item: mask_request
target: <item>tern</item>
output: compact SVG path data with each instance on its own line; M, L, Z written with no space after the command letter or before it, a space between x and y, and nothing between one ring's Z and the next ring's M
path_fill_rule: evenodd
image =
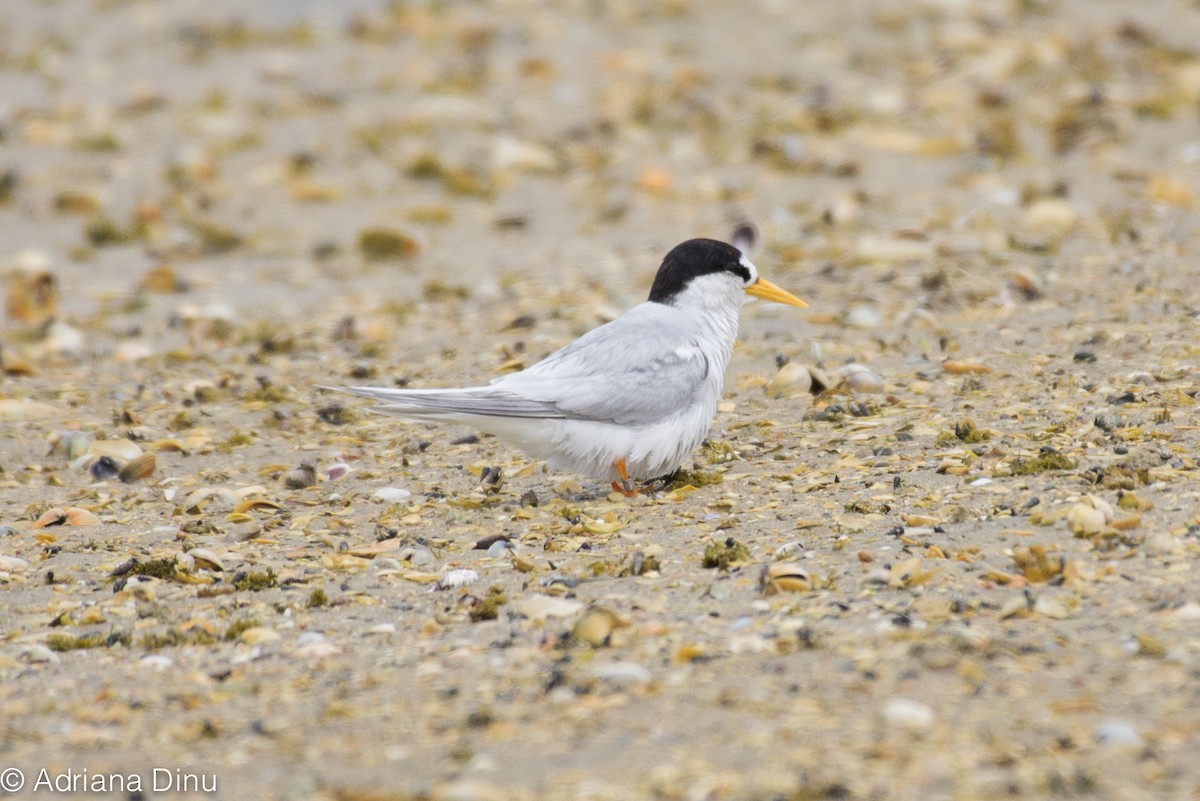
M753 229L742 225L732 237L738 246L711 239L692 239L675 246L663 259L646 300L610 322L592 330L528 368L493 380L489 385L464 388L398 389L364 386L334 388L377 401L372 411L413 419L461 423L508 440L535 458L546 460L550 469L570 471L612 483L613 489L628 496L637 495L631 481L652 479L673 473L708 435L722 391L724 375L737 334L741 306L757 298L803 308L806 302L761 277L747 255L755 236Z

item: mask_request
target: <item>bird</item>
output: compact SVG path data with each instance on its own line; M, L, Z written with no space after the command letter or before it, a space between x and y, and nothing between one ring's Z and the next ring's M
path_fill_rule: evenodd
M740 307L756 298L804 308L808 303L761 277L747 255L757 235L752 227L744 224L734 231L733 244L705 237L686 240L666 253L653 281L647 300L609 322L590 331L526 369L497 378L487 385L462 388L399 389L367 386L328 387L378 402L372 411L411 419L465 424L508 441L535 458L545 460L551 470L564 470L611 483L613 490L630 497L638 495L634 481L647 481L674 473L708 435L723 388L724 374L737 336Z

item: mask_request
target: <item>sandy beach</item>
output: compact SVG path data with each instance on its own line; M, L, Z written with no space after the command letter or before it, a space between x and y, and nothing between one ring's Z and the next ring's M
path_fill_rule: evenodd
M1200 386L1200 7L1194 2L620 2L10 1L0 13L0 273L6 292L0 354L0 796L385 801L955 799L1200 799L1200 498L1197 403ZM758 270L811 305L748 304L711 435L679 476L630 500L467 428L388 419L322 385L469 386L524 367L643 300L664 253L689 237L726 238L743 219L759 226Z

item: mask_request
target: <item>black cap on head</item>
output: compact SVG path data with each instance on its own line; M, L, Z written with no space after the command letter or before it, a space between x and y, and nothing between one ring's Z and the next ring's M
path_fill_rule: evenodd
M691 280L697 276L721 272L728 272L739 277L744 282L749 282L751 278L750 270L741 262L743 252L726 243L710 239L692 239L678 245L665 256L652 285L648 300L653 302L668 303L686 287Z

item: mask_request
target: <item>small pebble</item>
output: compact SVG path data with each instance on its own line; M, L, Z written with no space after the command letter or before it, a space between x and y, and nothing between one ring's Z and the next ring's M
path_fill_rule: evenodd
M863 583L867 585L876 585L885 586L889 584L891 580L891 574L889 570L879 568L868 571L863 577Z
M17 655L26 662L31 664L46 663L59 663L60 657L47 646L40 644L30 644L22 647Z
M648 669L638 664L630 662L612 662L593 666L591 672L594 677L599 680L620 689L628 689L643 687L651 682L653 677Z
M884 721L894 727L909 731L918 731L925 730L931 727L934 721L934 710L928 705L918 701L901 697L893 697L886 701L882 710Z
M145 344L137 341L127 340L120 343L116 348L113 355L116 361L122 363L134 363L142 361L149 358L153 355L153 351Z
M83 333L65 322L57 321L51 324L46 337L42 342L42 347L45 352L53 355L72 356L80 354L85 346L85 338Z
M583 609L583 603L577 600L543 595L533 595L515 602L514 607L521 615L534 621L542 621L548 618L564 618L572 616Z
M166 656L157 654L152 654L146 656L139 660L139 664L156 672L158 672L170 667L174 664L173 660Z
M270 628L261 626L256 626L241 632L239 639L244 643L250 645L260 645L276 641L281 639L281 635L276 631Z
M1138 748L1144 745L1144 741L1136 726L1129 720L1117 718L1111 718L1100 722L1095 731L1095 737L1098 744L1117 747Z
M407 557L407 561L414 566L421 567L431 565L436 561L436 557L431 550L425 547L415 547Z
M315 643L328 641L326 635L321 632L313 631L309 631L301 634L297 639L297 646L301 647Z
M856 328L876 328L882 325L882 320L878 312L872 308L863 306L857 306L850 309L846 314L845 321L848 326Z
M13 572L17 572L22 571L28 568L30 563L26 560L18 557L0 554L0 571Z
M335 655L341 652L340 648L319 632L306 632L297 639L297 645L296 654L302 658L311 659L319 659Z
M375 491L372 495L372 499L380 502L389 504L398 502L411 497L411 492L406 489L394 487L384 487Z
M307 463L303 463L296 468L288 472L284 478L284 486L290 489L303 489L315 485L317 481L315 467L311 464Z

